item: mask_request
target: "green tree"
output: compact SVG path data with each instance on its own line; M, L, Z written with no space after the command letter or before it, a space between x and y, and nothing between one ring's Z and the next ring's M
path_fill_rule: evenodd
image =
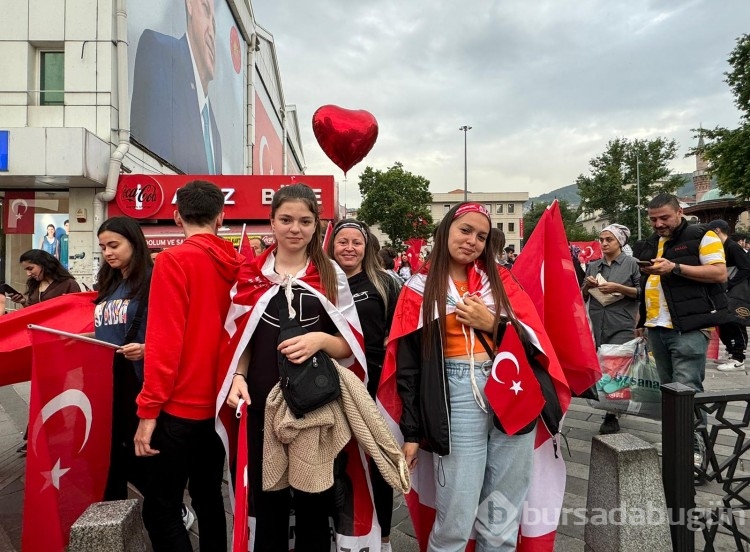
M394 247L401 248L404 241L412 237L421 238L429 238L433 228L433 221L430 211L432 196L429 190L429 181L423 177L404 170L403 165L398 161L386 171L375 170L368 166L360 176L359 187L363 200L357 217L369 225L379 223L381 230L388 235Z
M558 200L562 219L568 241L590 241L596 239L598 235L587 230L580 224L576 221L581 212L580 206L578 210L573 209L566 200ZM549 203L543 202L535 202L527 213L523 216L524 224L524 242L528 240L543 214L549 205Z
M750 197L750 35L746 34L738 38L737 42L728 59L731 70L725 73L725 81L729 86L735 98L734 103L741 112L740 126L734 130L718 126L711 130L695 129L701 138L697 147L691 150L687 155L702 155L707 162L709 175L716 176L720 190L724 193L730 193L746 198ZM710 142L704 143L704 136Z
M644 206L650 198L663 192L672 193L684 183L681 177L672 173L667 164L676 158L678 145L676 141L660 137L652 140L647 140L618 138L610 141L604 153L590 160L590 175L579 175L576 181L583 211L587 213L599 212L611 223L623 224L629 227L634 239L637 237L638 219L637 182L640 182L641 216L642 228L648 229L642 234L646 235L650 233ZM637 172L638 162L641 168Z

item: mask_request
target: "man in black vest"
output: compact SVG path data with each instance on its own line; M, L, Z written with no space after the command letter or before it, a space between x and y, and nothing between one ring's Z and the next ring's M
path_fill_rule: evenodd
M638 244L637 259L654 263L641 269L647 276L642 282L641 316L637 326L648 328L648 340L662 383L679 382L699 392L703 392L708 336L704 330L724 323L728 320L727 299L724 283L728 280L723 245L718 236L705 225L689 225L682 215L682 209L676 196L664 193L656 196L648 203L648 217L655 234ZM705 450L702 439L696 438L695 463L704 465Z

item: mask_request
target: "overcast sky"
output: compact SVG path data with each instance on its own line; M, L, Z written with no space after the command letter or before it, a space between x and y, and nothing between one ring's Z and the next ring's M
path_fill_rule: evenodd
M390 0L253 0L255 19L274 35L286 103L297 105L308 174L332 174L341 181L344 173L325 156L312 134L311 115L324 104L371 111L379 123L379 138L367 157L348 172L347 207L359 205L358 178L367 165L384 170L397 161L430 181L432 193L464 187L464 124L474 127L468 133L468 185L470 192L527 191L531 197L573 183L579 174L588 172L588 160L604 151L607 142L614 138L675 138L681 153L672 166L677 173L694 170L694 158L682 158L695 143L691 127L737 126L739 117L723 75L728 68L726 60L738 36L750 31L750 3L746 0Z

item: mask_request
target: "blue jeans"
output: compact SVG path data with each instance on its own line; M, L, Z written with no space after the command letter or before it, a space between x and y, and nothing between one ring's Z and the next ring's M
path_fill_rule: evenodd
M681 383L699 392L703 392L703 382L705 375L706 358L708 343L708 339L702 331L698 330L683 332L672 329L660 327L648 328L648 345L653 354L660 379L662 384L676 382Z
M472 393L469 362L462 360L445 360L451 406L450 427L451 451L448 456L433 456L436 484L436 517L429 539L428 550L432 552L463 552L471 535L473 526L477 528L477 552L515 550L522 506L530 484L534 444L534 432L519 436L509 436L494 428L491 407L486 414L477 404ZM476 383L487 405L484 388L491 365L490 361L475 364Z

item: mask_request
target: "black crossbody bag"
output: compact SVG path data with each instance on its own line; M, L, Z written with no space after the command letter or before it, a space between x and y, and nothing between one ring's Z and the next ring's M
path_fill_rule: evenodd
M558 434L563 414L561 406L551 377L529 349L534 346L523 340L524 347L528 361L541 388L545 403L541 413L541 419L552 435ZM493 361L497 353L489 345L481 331L475 331L476 335L490 357ZM514 434L521 435L531 432L536 427L536 419ZM493 422L496 428L504 433L506 433L497 415L493 414ZM504 334L505 328L498 337L500 342Z
M294 363L277 350L281 392L289 408L298 419L306 414L339 398L341 390L338 372L331 359L325 352L319 351L299 365ZM279 317L280 331L278 339L278 344L288 339L308 333L305 329L301 327L295 318L290 318L286 297L282 291L276 298L279 308Z

